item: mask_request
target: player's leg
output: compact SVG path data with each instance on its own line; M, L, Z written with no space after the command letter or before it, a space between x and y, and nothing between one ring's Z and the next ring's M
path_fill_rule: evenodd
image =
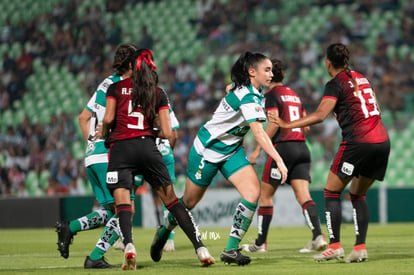
M133 243L132 228L132 218L134 211L131 198L133 190L133 179L134 175L133 170L119 167L125 167L128 163L132 166L136 161L138 154L133 148L140 148L141 140L135 139L137 140L127 140L113 144L107 170L106 178L107 188L112 194L115 201L115 207L118 218L120 230L125 248L123 260L122 269L127 270L134 270L136 267L136 251Z
M168 146L164 144L164 151L160 150L161 154L162 152L164 162L166 165L172 181L173 185L173 187L176 181L175 172L175 162L172 149L168 144ZM175 232L171 231L169 235L166 243L163 249L163 250L167 252L171 252L175 250L174 241ZM169 211L167 209L164 204L161 203L163 212L163 219L164 223L166 223L168 218Z
M276 184L271 184L261 181L260 201L259 206L257 211L258 221L258 236L254 242L250 244L243 245L243 250L250 252L267 252L267 237L273 215L273 197L277 189L278 185Z
M158 187L157 190L160 197L164 201L165 206L168 210L174 217L178 224L182 229L192 243L200 260L204 266L207 266L215 263L214 259L205 247L201 240L200 234L197 226L194 221L192 216L189 210L188 211L176 196L172 187L172 184L164 187ZM156 238L158 237L160 232L157 232L152 246L151 247L151 256L154 261L159 261L162 255L162 250L165 244L166 240L160 241ZM171 232L162 234L168 237Z
M344 255L344 251L341 244L340 239L340 231L342 216L341 204L341 200L340 196L342 191L351 179L351 177L349 177L342 179L331 171L329 171L327 181L324 192L325 200L325 212L327 229L329 236L329 244L327 248L320 254L315 255L314 258L317 261L322 261L334 259L342 259Z
M108 206L113 203L113 199L106 187L106 173L107 163L100 163L98 164L94 164L86 168L88 177L93 189L96 198L103 209L99 209L79 218L65 222L56 222L56 230L58 234L58 249L62 257L67 258L69 257L69 246L71 243L74 235L78 232L96 228L107 223L109 219L114 213L112 209Z
M318 211L316 204L312 199L310 195L309 188L309 183L307 180L299 179L291 179L291 185L293 190L297 201L301 205L304 217L308 226L312 232L312 240L303 248L298 251L304 253L312 252L326 249L327 243L322 233L321 229L319 216Z
M136 267L136 252L135 248L133 244L132 227L132 216L133 210L130 196L132 185L132 173L123 169L118 172L118 178L119 186L113 189L113 195L115 200L116 206L116 210L119 220L119 225L123 240L123 243L125 247L124 252L124 259L122 269L127 270L134 270ZM108 177L112 176L114 171L108 171ZM127 184L129 180L129 187L128 189Z
M240 194L242 198L238 205L237 205L234 213L232 226L230 231L230 235L225 249L220 256L221 260L226 263L235 263L239 265L250 264L250 257L242 255L240 252L239 245L250 226L252 219L257 207L257 203L260 195L260 183L257 175L253 167L247 159L245 153L244 149L240 149L222 166L221 171L226 178L232 183Z
M104 255L115 242L120 239L120 232L118 222L118 218L115 213L109 220L105 226L101 235L90 255L86 257L84 264L84 268L112 268L113 266L106 262Z
M369 217L369 213L368 206L366 200L366 194L368 190L375 180L373 179L362 176L357 177L359 178L354 178L351 184L350 189L350 196L353 207L354 226L356 238L353 250L351 252L345 259L346 262L359 262L367 260L368 256L365 244L368 228Z
M173 215L174 219L171 218L172 226L168 225L159 228L154 237L154 240L151 246L151 256L154 261L160 261L162 254L162 250L167 240L173 226L176 222L183 230L192 243L200 260L204 266L214 264L214 259L209 253L202 243L198 229L189 211L180 201L175 194L168 171L165 164L161 158L161 162L155 163L154 166L157 169L153 169L153 174L144 175L144 178L147 178L149 183L155 188L158 194L168 210ZM189 194L192 196L189 202L184 200L190 190L186 189L183 199L186 204L189 203L189 206L192 207L201 199L205 191ZM195 201L194 198L198 198Z

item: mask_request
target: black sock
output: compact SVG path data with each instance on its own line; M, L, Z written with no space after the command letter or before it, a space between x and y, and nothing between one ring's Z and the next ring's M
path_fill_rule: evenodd
M258 210L258 237L255 242L255 244L259 246L265 243L267 239L268 232L272 218L273 214L273 206L265 206L263 207L259 207Z
M198 229L195 223L191 214L180 202L177 197L173 202L168 205L165 205L168 210L172 213L176 220L179 226L180 226L192 243L195 249L197 249L202 246L204 246L201 240L201 237Z
M302 205L303 214L305 218L306 222L311 230L313 235L312 240L315 240L318 236L322 234L320 225L320 221L317 207L314 201L311 200L306 202Z
M340 197L341 193L339 192L334 192L324 189L325 203L325 207L326 223L330 241L330 244L340 242L340 229L342 216L341 203Z
M355 245L364 244L365 244L368 227L369 217L369 212L367 203L365 199L365 195L354 195L350 193L350 196L353 207L353 215L355 232L356 236L356 240Z
M132 208L130 204L121 204L116 206L116 210L118 215L119 220L119 224L123 238L123 242L125 246L129 243L133 243L132 236Z
M161 226L163 224L164 216L164 211L161 205L160 207L155 206L155 213L157 221L158 226Z

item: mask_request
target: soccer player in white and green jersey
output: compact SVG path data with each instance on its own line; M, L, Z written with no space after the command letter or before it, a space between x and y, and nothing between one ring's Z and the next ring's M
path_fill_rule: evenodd
M84 264L84 268L111 268L104 258L104 254L114 243L118 239L120 234L117 217L114 207L114 199L107 188L106 177L108 162L108 149L105 147L103 139L94 140L96 126L101 122L105 114L106 100L106 91L110 85L131 76L131 69L129 65L134 59L134 55L137 50L136 46L130 43L120 44L115 53L113 67L115 73L103 80L79 116L80 127L84 138L88 145L86 151L85 162L88 178L91 184L97 200L103 209L96 210L84 216L69 222L58 222L55 229L58 233L58 248L63 258L69 258L69 247L74 235L78 232L93 229L105 225L103 232L95 247L90 255L86 257Z
M250 258L240 253L239 244L249 227L256 209L260 193L260 185L258 177L253 167L247 159L243 145L244 136L251 129L254 136L259 145L277 162L283 183L287 178L287 169L279 155L274 148L270 139L264 130L261 123L267 119L263 110L262 103L263 96L260 92L261 88L270 84L272 77L272 63L267 57L259 53L244 52L232 67L231 75L234 85L226 96L222 99L211 120L202 126L195 139L189 155L186 186L182 200L183 204L189 209L193 209L201 199L218 171L236 187L242 198L235 211L227 245L219 258L225 263L243 265L250 263ZM161 250L170 232L177 224L170 214L165 225L158 230L151 247L151 251Z

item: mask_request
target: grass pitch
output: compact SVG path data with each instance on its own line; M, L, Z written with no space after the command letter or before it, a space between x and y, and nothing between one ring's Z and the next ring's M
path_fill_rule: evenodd
M370 224L367 241L367 247L369 258L368 262L347 264L332 261L319 263L314 262L311 254L301 254L297 252L310 240L310 231L305 227L272 227L269 233L267 253L249 253L253 261L247 266L225 265L219 260L219 254L224 248L228 239L229 228L200 228L205 243L216 260L216 265L205 268L199 263L191 244L180 229L176 229L175 242L176 251L163 254L162 260L156 263L151 260L149 250L155 230L150 229L134 228L133 232L135 245L137 249L137 261L138 265L136 271L124 271L120 269L123 254L119 251L111 250L107 252L106 257L109 263L116 265L117 269L103 270L84 270L83 265L85 258L91 252L102 230L98 229L77 233L70 248L70 257L64 260L60 255L56 247L57 235L53 228L45 229L0 229L0 273L5 274L117 274L121 272L135 272L160 275L165 274L260 274L398 274L414 274L414 223L401 223L384 225ZM342 244L346 255L351 251L354 241L354 232L352 224L342 224ZM253 226L246 235L242 244L249 242L256 237L257 229ZM326 232L324 224L322 230Z

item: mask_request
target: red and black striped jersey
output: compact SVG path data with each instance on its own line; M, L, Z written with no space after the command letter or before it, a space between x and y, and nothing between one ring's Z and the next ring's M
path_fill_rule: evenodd
M132 92L131 78L126 79L115 83L108 88L106 98L113 98L116 102L116 113L114 122L111 128L111 132L106 142L111 143L120 140L128 139L141 136L153 136L153 121L149 121L139 107L135 110L132 110L131 90ZM169 104L167 95L162 89L157 87L156 91L157 97L156 112L162 109L169 109Z
M277 109L279 112L279 117L285 121L289 122L300 119L303 115L302 103L300 98L294 90L289 87L283 86L277 86L265 92L265 108L266 112L272 109ZM274 144L278 142L287 141L304 141L305 139L303 128L297 128L289 129L279 128L276 134L272 137L272 141Z
M344 71L338 74L326 84L323 98L331 98L336 100L337 102L334 108L334 112L339 125L342 130L343 141L366 143L379 143L388 140L388 134L386 129L381 120L381 113L376 98L375 93L366 77L356 71L351 71L352 76L357 82L359 90L355 92L354 86L350 77Z

